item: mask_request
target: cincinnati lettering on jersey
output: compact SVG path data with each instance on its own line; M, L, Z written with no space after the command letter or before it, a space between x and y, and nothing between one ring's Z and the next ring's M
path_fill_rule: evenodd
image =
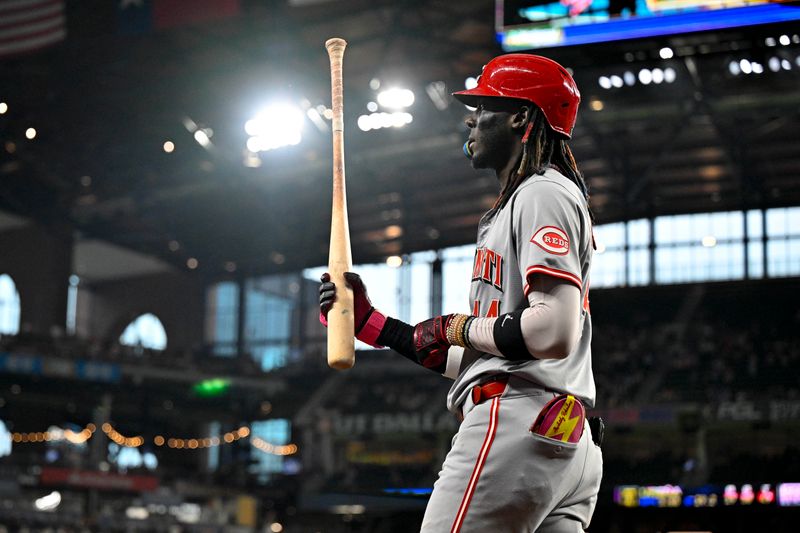
M475 255L472 277L472 281L481 281L486 283L492 285L500 291L503 292L503 257L499 253L487 248L477 248Z
M566 255L569 251L570 243L569 238L563 230L554 226L545 226L537 230L530 241L549 253L556 255Z

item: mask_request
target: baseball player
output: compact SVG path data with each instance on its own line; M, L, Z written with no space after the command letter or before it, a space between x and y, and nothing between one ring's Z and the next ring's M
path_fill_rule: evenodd
M475 88L455 93L455 97L475 110L466 121L470 134L463 148L473 167L494 169L500 184L499 199L480 221L470 293L472 315L452 314L435 317L413 326L382 314L372 306L361 278L355 273L344 274L355 295L355 337L376 347L388 346L416 363L454 380L447 398L448 408L462 420L435 484L421 527L424 533L465 532L577 532L587 528L595 506L602 473L602 456L584 412L596 401L590 350L592 330L588 299L590 265L593 251L592 224L586 187L568 145L581 97L572 77L560 64L541 56L509 53L487 63ZM334 301L336 288L325 274L320 287L321 322Z

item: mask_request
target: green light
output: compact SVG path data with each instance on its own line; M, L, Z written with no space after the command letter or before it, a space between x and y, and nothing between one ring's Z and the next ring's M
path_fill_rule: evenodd
M212 379L203 380L195 384L192 389L197 396L204 397L212 397L219 396L226 393L230 387L230 379L214 378Z

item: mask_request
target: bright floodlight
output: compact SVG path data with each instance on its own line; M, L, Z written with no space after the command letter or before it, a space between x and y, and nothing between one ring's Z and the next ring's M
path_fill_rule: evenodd
M247 121L245 125L245 130L251 138L248 142L248 149L253 152L270 150L286 146L299 144L302 139L302 132L304 121L304 113L296 106L284 103L278 103L265 108L252 119Z
M769 59L768 63L769 67L772 72L778 72L781 68L781 62L779 58L774 56Z
M642 84L647 85L653 81L652 72L648 69L641 69L638 75L639 80Z
M611 80L607 77L605 76L601 76L598 80L600 86L604 89L610 89L612 86Z
M662 59L670 59L673 57L674 53L672 49L668 47L665 47L660 50L659 54Z
M194 132L194 139L202 146L207 148L210 144L210 139L208 134L203 129L199 129Z
M26 138L30 140L34 139L36 137L37 133L36 129L31 127L32 128L27 128L26 132L25 133Z
M476 78L474 77L467 77L465 81L465 88L468 90L472 89L476 87L477 87L478 82Z
M626 85L630 86L634 85L636 80L636 76L630 71L626 71L623 75L623 79Z
M394 255L396 256L390 256L386 259L386 263L389 267L393 268L397 268L403 265L403 261L402 257L398 256Z
M381 106L392 109L399 109L406 108L412 105L415 99L414 94L410 89L392 88L380 92L377 97L377 101Z
M8 111L8 107L7 103L3 102L0 102L0 114L4 114Z
M56 509L60 504L62 499L61 495L58 491L54 491L49 494L45 496L39 498L34 501L34 505L37 510L44 511L51 511Z
M623 85L623 80L620 76L616 75L612 75L610 78L611 83L613 87L617 88L621 88Z
M791 42L789 36L787 35L781 35L779 39L780 44L784 46L788 46L790 43Z
M400 128L412 122L414 117L409 113L405 112L398 112L390 113L380 112L378 113L372 113L368 115L361 115L358 119L357 123L359 128L363 131L367 131L393 127Z
M357 122L359 128L363 131L368 131L372 129L372 121L369 115L360 115Z
M664 80L668 83L673 83L675 80L677 75L676 71L673 68L669 67L664 70Z
M664 80L664 73L660 68L656 68L652 70L651 74L653 83L658 84L662 83Z

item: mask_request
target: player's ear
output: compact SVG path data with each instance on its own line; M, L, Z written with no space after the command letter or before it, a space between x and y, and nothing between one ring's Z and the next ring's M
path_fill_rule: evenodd
M524 130L529 122L533 119L533 110L531 106L521 106L516 113L513 114L511 122L511 126L516 130Z

